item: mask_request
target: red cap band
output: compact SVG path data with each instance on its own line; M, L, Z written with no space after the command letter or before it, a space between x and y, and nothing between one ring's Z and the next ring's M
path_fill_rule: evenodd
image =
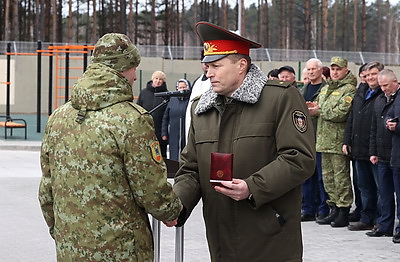
M219 55L236 54L234 53L239 54L249 55L250 51L250 44L243 41L227 40L212 40L204 42L203 47L204 45L204 54L205 56L212 55Z

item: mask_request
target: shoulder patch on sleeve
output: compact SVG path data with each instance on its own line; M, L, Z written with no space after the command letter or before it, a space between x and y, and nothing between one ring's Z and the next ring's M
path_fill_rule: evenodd
M346 96L345 99L346 104L347 103L351 103L353 99L351 96Z
M295 127L299 132L303 133L307 131L308 127L307 121L307 117L304 112L297 110L295 110L292 114L292 120Z
M133 102L128 102L128 104L129 104L134 108L141 114L145 114L149 112L148 111L139 105Z
M289 82L277 80L268 80L266 84L266 85L271 86L275 86L283 88L287 88L291 86L293 86L293 84Z
M157 163L161 163L162 159L160 146L158 141L154 141L154 142L150 144L151 154L152 152L152 157Z

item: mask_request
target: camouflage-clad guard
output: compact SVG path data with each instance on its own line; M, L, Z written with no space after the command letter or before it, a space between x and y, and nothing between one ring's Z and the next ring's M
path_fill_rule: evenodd
M166 167L161 156L158 142L155 136L152 118L144 109L132 102L133 96L132 85L136 78L136 69L140 61L140 55L126 35L110 33L100 38L93 52L92 63L73 88L71 100L56 110L49 119L44 135L41 154L42 178L39 191L39 199L44 216L56 245L58 261L153 261L153 251L152 234L148 219L147 212L159 220L168 221L176 219L181 209L181 204L166 179Z
M342 149L346 121L352 105L352 101L355 94L357 81L355 76L347 69L347 59L340 57L332 57L331 62L331 78L321 90L315 102L307 102L311 115L318 115L318 120L316 150L322 153L322 172L324 187L329 196L328 204L331 209L330 215L316 222L320 224L330 224L334 227L342 227L348 225L348 215L353 199L353 194L350 173L350 162L348 157L343 154Z

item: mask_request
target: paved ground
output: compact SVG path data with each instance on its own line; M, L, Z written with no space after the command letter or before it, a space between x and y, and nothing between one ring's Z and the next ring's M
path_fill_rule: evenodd
M40 141L18 141L17 139L4 141L0 139L0 261L11 262L40 262L44 261L49 262L56 261L55 257L54 244L47 231L47 227L41 214L37 199L37 192L40 178L39 155ZM364 232L351 232L344 228L333 228L319 225L314 222L303 222L304 262L337 261L386 261L391 262L400 261L400 244L393 244L390 237L374 238L367 237ZM200 205L199 205L185 226L185 238L184 255L185 261L194 262L200 262L209 261L209 258ZM161 261L166 262L174 261L174 230L161 225Z

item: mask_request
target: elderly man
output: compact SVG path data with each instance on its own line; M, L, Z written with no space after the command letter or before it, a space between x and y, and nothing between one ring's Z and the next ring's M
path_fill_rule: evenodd
M348 216L351 205L353 201L353 195L350 174L350 163L349 159L342 151L342 147L344 136L345 124L352 105L352 101L355 93L357 81L355 76L347 69L347 59L340 57L332 57L330 67L331 78L328 82L321 90L315 102L307 102L311 115L318 117L317 136L317 141L316 150L322 153L322 173L325 189L328 194L329 198L327 202L331 210L329 215L323 219L316 221L320 224L329 224L333 227L343 227L348 225Z
M56 245L57 261L153 261L153 240L147 214L149 213L159 220L175 221L182 207L181 203L167 181L167 170L160 153L160 148L154 130L153 122L146 110L133 103L132 85L136 79L136 69L140 61L139 52L126 35L110 33L99 39L93 51L92 63L74 86L71 95L71 100L53 112L48 121L43 138L41 154L42 177L39 192L39 199L43 214Z
M370 151L370 161L378 166L378 188L380 195L380 207L381 215L378 225L372 231L365 233L371 237L392 236L395 222L395 201L394 194L396 195L397 203L397 217L400 218L400 207L399 203L400 197L400 177L394 173L394 167L390 165L392 146L392 140L393 132L386 128L385 119L386 119L396 97L398 97L399 85L397 78L393 71L389 69L384 69L378 73L378 81L383 93L377 97L375 101L371 128ZM400 243L400 225L397 225L393 240L396 244L396 238Z
M278 69L278 76L279 80L283 81L287 81L288 82L293 83L296 81L295 76L295 71L293 68L293 67L287 65Z
M306 180L303 184L302 189L303 195L302 214L301 221L311 221L320 220L326 217L329 212L329 208L326 201L327 201L328 197L323 184L321 161L321 153L317 151L316 166L313 176ZM322 87L326 84L322 77L323 69L322 71L323 66L321 61L315 58L311 58L306 62L306 66L305 68L310 82L304 87L303 95L306 101L314 101L318 96ZM315 133L317 129L317 117L312 117Z
M249 40L208 22L198 22L195 28L204 45L205 56L203 61L208 67L207 75L213 87L195 100L191 109L191 122L187 146L182 150L180 167L175 178L174 190L183 202L184 207L177 224L183 224L199 201L202 198L208 244L212 261L302 261L302 243L300 218L301 200L301 183L314 173L315 161L315 149L313 128L303 99L297 89L287 82L274 80L270 81L256 65L252 64L249 54L250 48L259 48L259 44ZM234 178L228 182L221 182L220 186L211 184L210 177L216 180L220 177L228 179L231 174ZM232 166L225 165L232 162Z
M386 128L392 132L392 146L390 164L392 168L393 172L394 180L394 185L396 189L397 207L397 217L399 218L400 211L400 207L399 202L400 196L399 191L400 193L400 127L399 123L400 115L400 102L399 95L395 97L392 107L389 110L385 119ZM397 225L392 241L399 244L400 242L400 225Z

